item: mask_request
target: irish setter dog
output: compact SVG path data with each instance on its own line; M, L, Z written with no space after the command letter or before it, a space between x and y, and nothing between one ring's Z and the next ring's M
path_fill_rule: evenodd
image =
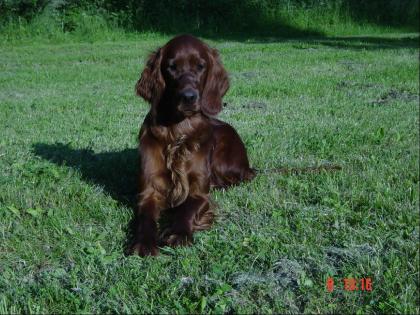
M217 50L211 48L200 40L190 35L182 35L174 38L155 52L151 54L136 86L136 93L151 104L151 108L144 121L139 133L140 172L139 177L139 199L135 222L133 253L143 256L158 254L158 245L167 245L174 246L191 244L193 232L207 229L211 226L214 216L213 208L209 198L210 187L226 187L252 179L256 172L250 167L245 147L236 131L230 125L215 118L222 108L222 99L229 87L228 76L220 61ZM166 218L165 223L158 224L161 212Z

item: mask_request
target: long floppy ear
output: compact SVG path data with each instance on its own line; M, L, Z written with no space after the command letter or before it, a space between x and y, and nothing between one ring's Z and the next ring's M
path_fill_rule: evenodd
M150 55L148 60L139 80L137 82L135 88L137 95L142 97L143 99L152 104L158 102L165 88L165 82L161 73L160 67L162 58L161 47L158 50Z
M222 107L222 98L228 90L229 86L229 79L227 73L223 67L219 58L218 50L209 48L209 58L210 62L205 85L203 93L201 106L203 113L209 116L215 116L221 111Z

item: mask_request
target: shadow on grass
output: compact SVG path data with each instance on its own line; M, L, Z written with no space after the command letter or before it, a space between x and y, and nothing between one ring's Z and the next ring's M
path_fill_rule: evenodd
M256 36L250 35L233 35L231 36L227 35L218 37L214 36L207 36L204 34L197 33L196 36L206 38L217 41L234 41L252 44L277 43L282 42L296 42L297 45L301 44L312 45L320 45L327 46L338 49L361 50L372 50L395 49L420 48L420 38L417 34L405 35L398 35L393 37L371 36L333 36L329 37L322 34L312 33L305 33L303 32L298 34L292 33L289 35L260 35Z
M90 149L73 149L67 144L58 143L54 144L48 144L38 143L33 146L33 151L36 155L54 163L58 165L71 167L79 171L82 177L86 182L101 186L110 196L125 206L130 208L134 208L136 201L137 167L137 160L138 158L137 149L127 149L116 152L107 152L95 153Z
M352 0L330 1L254 1L248 0L240 1L234 0L212 1L184 1L144 0L134 6L123 5L124 1L111 3L109 9L118 12L122 10L131 17L122 25L128 30L135 30L141 32L155 32L170 35L182 33L189 33L202 37L217 40L229 40L244 41L244 39L289 38L298 38L312 36L322 37L327 34L323 31L328 28L345 27L340 21L351 21L351 25L369 25L389 28L393 27L418 33L418 0L400 1L376 1Z
M296 44L295 48L309 48L308 45L324 46L337 49L354 50L364 50L411 49L420 47L420 38L418 33L402 33L377 35L373 36L354 35L344 36L328 36L321 32L313 30L302 30L286 25L277 26L272 30L265 32L256 31L236 33L238 32L229 33L227 32L214 33L206 31L196 31L192 30L184 32L173 30L170 32L162 31L161 33L169 38L183 33L187 33L206 40L211 40L223 44L227 42L232 42L248 44L292 43ZM166 44L163 40L159 46Z
M408 3L397 5L393 3L385 4L380 1L344 0L338 6L343 10L342 14L351 20L353 25L375 25L389 27L394 26L396 32L413 32L416 36L383 36L379 34L375 36L327 36L326 28L336 29L338 21L333 22L329 27L328 21L338 13L338 7L334 9L325 3L314 3L306 5L297 1L291 1L292 5L284 3L272 3L249 1L237 1L233 0L200 2L194 1L179 1L145 0L133 10L131 30L142 32L155 32L170 36L174 36L181 33L188 33L206 39L217 41L231 41L249 43L263 43L292 41L312 42L340 49L391 49L419 47L418 26L418 11L413 10L418 6L412 6ZM353 27L349 25L351 33Z
M101 186L112 198L116 200L122 205L132 209L134 214L136 205L138 162L138 153L137 149L125 149L121 151L95 153L90 149L73 149L67 144L58 143L54 144L48 144L38 143L33 146L33 152L40 157L61 166L66 166L78 170L85 181L92 184ZM133 217L126 230L126 242L124 246L125 253L128 254L132 244L133 238L133 232L137 223Z
M374 50L393 49L419 48L419 36L412 36L396 37L392 38L388 37L357 36L341 37L326 37L308 41L318 43L322 45L340 49L365 50Z

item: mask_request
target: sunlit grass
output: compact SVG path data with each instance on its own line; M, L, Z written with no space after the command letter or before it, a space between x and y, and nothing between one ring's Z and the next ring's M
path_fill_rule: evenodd
M8 45L0 48L0 300L0 313L132 312L167 313L227 312L240 313L391 312L418 313L419 231L419 179L418 36L412 35L260 41L208 41L218 48L231 78L231 88L225 98L227 106L219 117L235 126L246 144L252 165L260 169L338 164L342 171L294 175L267 173L259 175L253 182L212 194L219 205L217 222L211 230L197 234L192 248L162 249L159 258L144 258L123 255L136 191L136 135L149 106L134 96L134 86L148 53L166 41L169 37L146 35L110 42ZM343 290L342 278L373 278L373 292L347 292ZM336 290L331 294L324 288L329 275L336 280Z

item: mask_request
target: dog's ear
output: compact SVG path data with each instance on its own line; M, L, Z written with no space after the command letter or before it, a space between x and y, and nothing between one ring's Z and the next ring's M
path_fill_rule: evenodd
M149 57L140 78L137 82L135 88L137 95L142 97L143 99L152 104L157 103L161 97L163 92L165 88L165 82L161 73L162 48L159 48L156 52L152 53Z
M229 79L227 73L223 67L220 60L219 55L217 50L209 48L209 66L205 85L203 93L201 105L203 113L209 116L215 116L221 111L222 107L222 98L228 90L229 86Z

